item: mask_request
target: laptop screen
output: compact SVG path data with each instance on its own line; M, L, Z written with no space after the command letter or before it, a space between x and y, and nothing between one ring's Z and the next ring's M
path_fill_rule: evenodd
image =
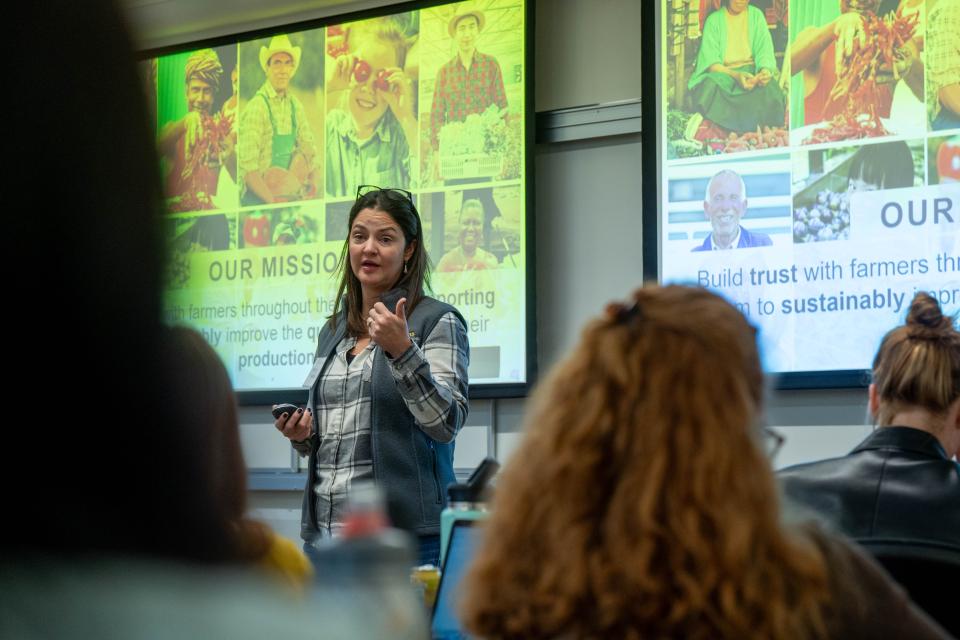
M475 521L459 520L454 522L443 565L443 571L439 585L431 625L431 635L434 640L445 639L470 638L464 631L458 616L458 608L460 596L460 585L470 563L474 557L479 539L480 529L474 525Z

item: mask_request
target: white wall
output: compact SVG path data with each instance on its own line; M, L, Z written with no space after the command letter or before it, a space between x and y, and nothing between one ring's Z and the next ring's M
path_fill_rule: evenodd
M536 0L535 63L535 104L538 112L631 99L640 97L640 44L639 40L641 0Z

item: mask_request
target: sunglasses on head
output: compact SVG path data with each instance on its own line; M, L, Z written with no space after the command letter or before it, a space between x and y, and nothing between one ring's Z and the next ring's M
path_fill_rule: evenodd
M390 194L396 194L401 196L413 203L412 193L406 190L397 188L384 188L373 185L360 185L357 190L356 199L359 199L364 196L376 192L382 192Z

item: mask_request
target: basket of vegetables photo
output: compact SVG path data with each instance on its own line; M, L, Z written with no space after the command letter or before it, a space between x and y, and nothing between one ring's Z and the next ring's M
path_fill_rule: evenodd
M508 129L505 119L506 113L496 105L492 105L480 114L469 114L464 121L448 123L441 128L439 134L439 172L442 180L496 177L504 173L504 161Z

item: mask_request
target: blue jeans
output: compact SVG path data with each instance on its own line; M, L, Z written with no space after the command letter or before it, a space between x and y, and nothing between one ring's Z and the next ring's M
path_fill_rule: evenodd
M424 535L418 536L418 559L417 566L429 564L440 567L440 534L435 535Z

